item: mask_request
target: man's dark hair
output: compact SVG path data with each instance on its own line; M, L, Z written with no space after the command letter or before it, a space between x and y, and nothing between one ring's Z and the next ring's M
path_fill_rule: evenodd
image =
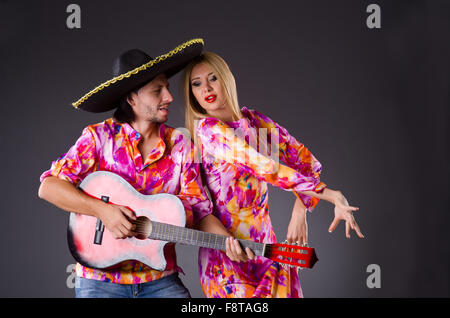
M115 111L113 115L113 118L117 121L121 123L127 123L129 124L135 120L135 114L131 106L128 102L127 99L130 95L133 92L137 94L140 89L144 86L148 84L152 79L138 86L125 95L117 101L117 106Z
M119 122L122 123L127 123L129 124L135 120L135 115L133 110L130 104L128 103L127 98L130 95L128 94L123 97L117 102L117 107L113 115L114 119Z

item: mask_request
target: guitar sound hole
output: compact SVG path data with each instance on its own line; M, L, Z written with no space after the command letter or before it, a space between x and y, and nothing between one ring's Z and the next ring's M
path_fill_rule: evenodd
M151 232L151 228L152 226L151 222L147 217L143 216L138 216L140 217L137 217L136 221L132 222L136 225L135 231L136 235L134 236L138 239L142 240L147 239Z

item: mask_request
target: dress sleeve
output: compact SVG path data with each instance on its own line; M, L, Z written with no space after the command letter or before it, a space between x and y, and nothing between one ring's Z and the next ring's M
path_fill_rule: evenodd
M68 152L56 160L52 162L51 168L43 173L40 177L41 183L47 176L54 176L70 182L76 186L90 173L94 171L96 166L97 158L96 144L94 134L88 126L83 131L81 136L69 150Z
M180 179L180 190L177 196L182 202L185 208L187 214L192 213L192 218L187 218L188 220L193 219L193 224L187 224L188 228L199 222L204 217L212 212L212 204L203 186L200 171L200 164L195 161L196 150L191 140L184 137L185 139L183 143L177 143L179 148L181 144L183 149L178 149L183 155Z
M281 161L291 168L298 171L303 175L312 177L320 181L320 177L322 170L322 165L307 148L307 147L292 136L289 133L286 129L268 117L254 110L246 110L251 121L257 128L265 128L267 133L267 143L272 145L272 141L278 140L278 154ZM312 211L319 201L320 199L297 192L293 192L304 204L309 211ZM326 188L326 184L319 182L316 189L316 192L321 192Z
M201 148L202 154L202 158L214 158L214 160L222 160L233 164L243 169L254 176L258 179L269 183L277 187L290 191L298 192L307 191L321 191L321 186L320 181L312 175L306 175L301 172L282 164L270 157L261 154L247 143L244 139L240 138L234 133L234 129L228 126L216 118L206 118L199 121L199 125L196 132Z

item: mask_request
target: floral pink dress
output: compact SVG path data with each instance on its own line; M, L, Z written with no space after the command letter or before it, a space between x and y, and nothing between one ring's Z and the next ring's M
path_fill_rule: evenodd
M251 240L258 242L272 243L277 242L269 215L267 183L292 192L301 199L310 212L319 200L297 192L309 190L320 192L327 186L320 181L321 165L305 146L290 136L286 130L267 117L253 110L242 108L243 118L237 121L224 123L214 118L206 118L199 121L196 131L198 145L201 152L202 168L213 203L213 214L218 217L232 235L237 238ZM303 296L296 269L290 269L278 263L262 257L246 262L232 262L223 251L204 248L199 250L199 273L202 290L207 297L235 297L239 298L288 297L297 298ZM279 147L277 153L273 153L265 145L264 139L270 145L278 143ZM277 154L280 164L276 161Z

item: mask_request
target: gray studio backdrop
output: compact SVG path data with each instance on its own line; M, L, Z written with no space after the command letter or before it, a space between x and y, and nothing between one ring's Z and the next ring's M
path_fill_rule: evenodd
M322 201L308 219L310 244L315 247L320 260L313 270L301 270L300 275L305 297L446 297L450 296L448 227L449 221L449 129L449 52L448 1L194 1L2 1L0 5L0 55L2 114L0 141L2 174L1 189L3 199L0 237L2 278L0 297L73 297L72 281L69 272L74 261L67 248L66 233L68 214L39 199L37 195L40 174L50 167L51 161L67 151L87 125L101 121L112 114L93 114L73 109L70 104L92 88L110 77L112 60L120 53L131 48L141 48L155 57L191 38L203 37L206 49L221 54L228 62L236 78L240 104L260 111L273 118L310 149L323 165L322 180L332 188L341 190L352 204L361 208L355 215L366 238L345 238L343 223L333 234L326 232L333 218L333 205ZM270 213L279 241L284 241L294 198L291 193L270 187ZM203 297L198 281L197 266L197 248L181 245L177 247L179 263L186 274L182 278L194 297ZM174 127L183 127L183 99L180 87L180 75L170 80L174 99L168 124ZM77 4L81 10L80 28L68 28L66 8L71 4ZM380 9L380 28L368 28L369 4L377 4ZM379 272L378 285L372 285L375 271Z

